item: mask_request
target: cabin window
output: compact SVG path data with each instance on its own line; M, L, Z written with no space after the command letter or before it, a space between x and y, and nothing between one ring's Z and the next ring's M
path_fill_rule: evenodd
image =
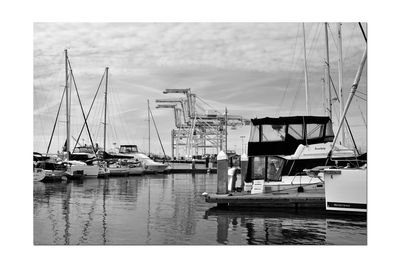
M260 140L260 130L259 125L253 125L252 124L251 129L250 135L249 142L259 142Z
M281 174L283 167L284 163L284 159L276 157L268 157L267 172L267 181L281 181Z
M288 134L294 138L298 140L303 140L304 138L303 129L303 125L301 124L292 124L288 126Z
M328 137L333 137L334 135L334 133L332 127L332 123L330 122L326 124L326 131L325 135Z
M261 140L262 142L269 141L281 141L285 140L286 129L286 125L262 125L262 131Z
M118 152L123 153L137 153L138 151L137 147L135 146L121 146L120 149L120 151Z
M307 139L319 138L323 137L324 133L324 124L307 124Z
M252 172L253 176L253 180L256 180L265 179L266 159L265 157L254 157L253 160L253 170Z

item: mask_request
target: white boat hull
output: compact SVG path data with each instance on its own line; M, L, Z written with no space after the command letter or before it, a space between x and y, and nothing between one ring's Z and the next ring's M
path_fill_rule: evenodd
M144 164L144 173L162 173L167 169L168 165L164 164L160 164L156 163L158 164Z
M357 212L367 213L367 169L325 169L323 173L325 181L325 187L326 209L328 211Z
M140 166L139 167L129 168L128 169L129 174L132 175L142 175L144 172L144 168Z
M307 175L299 175L297 176L282 176L280 181L265 181L263 184L263 193L283 193L295 190L295 191L302 190L302 192L319 191L324 191L324 185L323 178L311 177ZM240 187L240 177L236 183L236 187ZM252 190L250 187L248 191ZM253 183L254 185L254 180Z
M127 167L109 167L110 173L111 176L116 175L114 176L128 175L129 173L129 168Z
M76 165L72 164L71 166L68 166L66 173L68 176L73 177L98 177L99 171L99 166L95 165Z
M42 181L46 176L46 174L44 170L40 168L34 168L33 177L34 182Z
M282 176L281 181L273 182L275 181L266 181L264 184L264 193L273 192L283 192L291 190L298 190L300 186L304 192L312 190L324 190L324 185L323 180L315 177L310 177L306 175L299 175L297 176Z

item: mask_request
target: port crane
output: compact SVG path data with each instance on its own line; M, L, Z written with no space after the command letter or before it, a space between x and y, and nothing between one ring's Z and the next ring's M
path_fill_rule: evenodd
M239 115L227 114L227 110L224 114L214 109L207 109L199 103L198 98L194 92L193 94L189 87L184 89L165 89L163 94L183 94L185 97L165 99L157 99L155 103L159 103L155 108L166 108L173 109L176 129L171 129L171 149L173 158L188 158L202 154L206 154L212 150L212 154L216 154L226 146L227 134L227 127L231 127L232 131L242 126L250 124L250 120L246 119ZM183 157L181 152L182 148L184 151Z

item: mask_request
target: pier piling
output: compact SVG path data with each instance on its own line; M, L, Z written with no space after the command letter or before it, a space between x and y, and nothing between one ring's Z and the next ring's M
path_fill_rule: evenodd
M191 167L192 169L192 173L195 173L196 166L195 165L195 161L196 160L192 159Z
M227 194L228 192L228 159L226 154L222 151L220 151L217 157L217 194Z
M246 153L243 153L241 156L240 160L241 168L241 188L244 189L244 182L247 174L248 164L248 157Z

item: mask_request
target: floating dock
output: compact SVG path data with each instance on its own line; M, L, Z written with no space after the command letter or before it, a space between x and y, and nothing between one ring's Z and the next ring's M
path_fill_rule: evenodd
M220 208L239 207L250 207L257 208L255 207L266 208L282 208L305 209L318 209L325 210L325 195L323 190L315 192L297 192L297 191L281 193L265 193L255 194L245 193L215 194L208 194L205 199L207 203L216 203Z
M197 162L194 163L190 162L170 162L170 168L165 172L170 173L181 173L196 174L217 173L217 168L215 167L210 166L206 166L206 164L202 164ZM216 164L213 165L216 166Z

